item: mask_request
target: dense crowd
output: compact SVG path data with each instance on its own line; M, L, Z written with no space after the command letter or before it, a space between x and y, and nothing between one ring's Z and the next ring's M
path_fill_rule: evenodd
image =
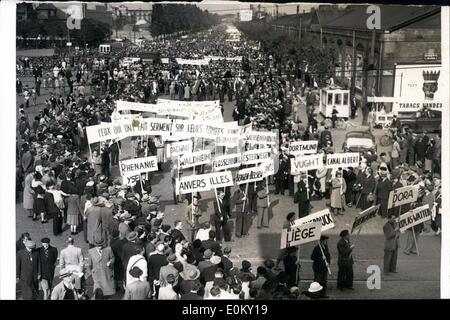
M280 163L278 173L269 179L275 186L275 195L288 189L298 207L298 217L308 216L313 201L326 198L335 215L343 214L346 207L368 208L374 204L380 204L380 215L387 218L400 210L387 210L388 193L399 186L420 185L419 203L433 206L440 201L440 140L425 134L418 136L407 130L396 130L392 153L363 153L360 168L318 169L299 176L290 175L290 156L286 150L290 141L318 140L320 153L335 153L332 134L333 118L318 120L315 89L308 86L302 71L279 77L276 73L279 63L259 49L258 44L252 41L226 42L226 33L211 31L175 40L150 42L139 48L127 48L105 57L93 51L71 57L34 58L18 61L19 68L31 70L34 77L33 86L24 86L18 78L16 85L17 91L24 99L18 111L17 142L17 200L22 193L23 207L31 219L45 223L50 217L54 236L61 236L63 223L70 226L71 234L67 239L67 247L59 250L49 244L50 238L41 239L42 246L37 249L29 234L23 234L17 243L17 275L23 299L34 299L38 296L40 283L45 299L80 299L118 296L127 299L293 299L326 297L326 276L330 260L326 236L322 237L312 256L315 280L306 292L300 292L298 285L298 264L296 247L283 250L277 261L268 259L254 270L247 259L236 264L230 260L231 246L222 246L222 238L230 240L230 230L213 230L209 224L198 225L200 193L187 198L186 221L178 220L168 225L161 210L158 197L152 193L152 174L142 174L140 182L127 185L122 179L111 175L111 168L117 165L122 145L117 141L87 145L86 126L113 121L116 100L151 103L161 96L170 96L171 100L190 101L218 100L234 102L233 119L242 125L251 123L254 129L265 130L278 129L280 136ZM230 190L218 190L221 210L230 215L234 204L241 212L258 213L258 227L268 227L267 193L263 183L250 183L246 195L242 187L230 197ZM352 288L351 251L348 231L343 230L338 246L341 275L338 281L338 288ZM158 155L159 169L164 170L164 144L158 137L144 139L133 139L131 143L134 157ZM161 57L169 57L169 63L140 61L126 67L121 64L121 58L136 55L142 51L159 51ZM219 60L204 66L178 65L174 58L198 59L209 55L228 57L243 56L243 60L234 62ZM40 112L29 122L28 109L33 106L33 96L40 96L41 87L49 89L50 94ZM85 254L73 236L82 231L90 250ZM440 213L438 209L432 222L421 227L428 233L432 226L439 233ZM249 222L242 219L236 230L236 236L246 236ZM307 122L300 121L301 98L306 100ZM60 283L53 287L58 250ZM93 293L86 292L86 281L91 275L94 283ZM408 240L407 254L415 253L414 242ZM297 217L294 212L287 214L286 227ZM178 174L172 169L172 181ZM404 205L402 213L410 210Z

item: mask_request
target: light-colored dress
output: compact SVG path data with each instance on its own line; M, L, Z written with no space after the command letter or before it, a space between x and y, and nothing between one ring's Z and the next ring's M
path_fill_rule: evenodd
M31 184L33 180L33 174L31 173L26 176L24 183L23 200L23 208L26 210L31 210L33 209L34 199L34 191L32 188Z

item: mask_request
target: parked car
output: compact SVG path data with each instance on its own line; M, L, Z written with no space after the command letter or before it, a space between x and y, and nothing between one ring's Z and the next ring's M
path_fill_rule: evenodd
M377 146L375 140L375 136L368 131L352 131L347 133L345 137L345 141L342 148L344 152L352 152L365 153L369 151L376 155L377 150Z

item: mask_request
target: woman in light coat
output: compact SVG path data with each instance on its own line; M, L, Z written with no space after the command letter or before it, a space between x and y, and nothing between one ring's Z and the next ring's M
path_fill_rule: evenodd
M327 172L328 170L326 166L324 166L322 167L317 169L316 172L316 177L319 181L320 183L320 187L319 192L321 197L324 197L326 192L326 182Z
M338 214L344 215L339 210L344 209L342 199L342 195L345 194L346 190L346 185L345 181L342 177L342 174L339 170L336 174L335 178L332 179L331 184L331 189L332 187L330 201L331 199L331 207L335 215L340 215Z
M91 159L94 170L96 175L100 175L102 172L102 160L101 156L96 149L92 153L92 159Z
M23 207L28 214L28 217L33 217L33 211L34 197L35 193L31 185L33 180L33 173L29 173L25 178L24 184L23 199Z

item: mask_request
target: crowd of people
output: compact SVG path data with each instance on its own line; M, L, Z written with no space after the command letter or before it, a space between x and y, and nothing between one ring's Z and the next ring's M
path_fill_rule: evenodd
M294 299L327 297L327 278L330 262L327 239L324 235L311 256L315 278L306 292L299 289L297 248L282 251L277 261L268 259L254 271L249 261L231 262L232 247L221 244L232 240L227 221L235 205L238 217L235 230L236 237L247 236L249 224L247 212L258 215L258 228L269 227L267 193L264 183L249 183L247 194L242 187L234 193L230 204L230 189L219 190L213 225L198 223L200 193L188 198L185 220L177 220L171 225L167 224L157 196L152 191L152 174L142 174L139 183L125 184L122 178L111 175L111 168L117 165L121 148L120 140L87 145L86 127L112 121L116 100L152 103L160 96L170 96L171 100L190 101L216 100L234 102L233 119L242 125L251 123L254 129L269 130L277 129L280 134L279 171L268 180L275 185L275 194L284 194L286 189L298 205L298 215L292 212L287 215L286 223L310 214L312 202L326 198L336 216L344 214L345 208L355 206L364 210L379 203L381 217L398 216L399 210L386 209L390 190L407 185L420 185L419 203L437 207L433 220L422 229L440 231L440 170L440 141L425 134L418 136L411 132L399 130L394 139L392 154L364 152L359 168L319 169L297 176L290 175L290 157L287 146L292 141L319 140L319 153L329 154L336 151L333 142L332 119L318 120L315 89L308 86L301 72L279 77L276 73L279 63L259 49L258 44L252 41L228 42L226 33L220 29L203 32L184 38L149 42L138 48L127 47L106 57L94 52L63 58L31 58L17 62L21 68L32 70L33 86L25 85L17 78L16 90L24 99L18 110L17 141L17 179L16 194L29 218L44 224L51 218L53 235L62 236L64 223L69 226L71 234L67 239L67 247L61 250L51 246L49 237L42 239L40 248L27 232L17 242L17 276L23 299L37 299L40 285L46 299L120 298L133 300L146 299ZM348 230L343 230L337 247L339 254L338 289L353 289L352 250ZM133 157L152 155L159 156L160 170L164 170L163 142L158 137L132 140ZM143 51L157 51L170 63L139 61L125 68L120 62L123 57L137 55ZM209 55L228 57L243 56L242 60L233 61L218 60L202 66L178 65L174 58L198 59ZM41 95L41 87L51 93L41 108L32 97ZM86 254L81 249L80 239L74 236L81 232L89 248ZM304 97L308 120L303 123L300 119ZM415 254L414 242L408 240L406 254ZM33 105L41 110L30 120L28 113ZM86 290L86 280L91 277L94 285L92 293ZM57 263L61 281L53 287ZM391 231L398 235L394 220L390 219ZM404 205L402 213L410 210Z

